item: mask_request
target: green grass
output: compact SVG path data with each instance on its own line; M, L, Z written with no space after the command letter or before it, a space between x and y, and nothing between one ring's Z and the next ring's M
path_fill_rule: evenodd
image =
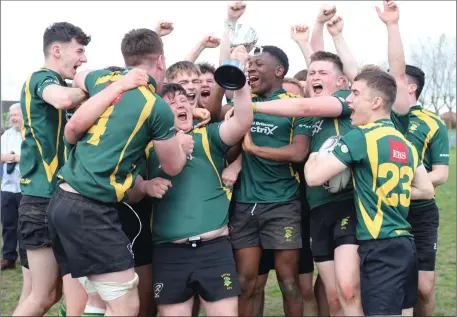
M451 163L449 173L449 179L446 185L439 187L437 191L437 200L440 210L440 220L438 250L436 269L437 274L436 287L436 304L434 316L456 316L456 163L456 149L451 150ZM11 315L13 312L20 295L22 284L21 270L18 266L15 270L7 270L2 272L1 277L1 315ZM282 297L273 272L272 271L266 288L265 309L265 314L271 316L278 316L283 315ZM47 316L56 316L58 311L58 305L55 305L47 314Z

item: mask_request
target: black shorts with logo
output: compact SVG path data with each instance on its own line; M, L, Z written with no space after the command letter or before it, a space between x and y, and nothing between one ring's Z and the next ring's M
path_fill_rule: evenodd
M212 240L199 242L195 248L190 244L178 244L170 243L156 244L154 248L153 265L153 287L155 300L158 305L175 304L182 303L197 295L201 296L205 301L214 302L227 298L239 296L241 292L231 245L229 238L225 236Z
M47 210L50 199L48 198L24 195L21 200L18 211L19 215L18 226L20 240L23 248L28 249L36 249L42 247L51 247L51 242L48 230L48 221Z
M365 316L382 315L395 315L400 316L403 309L411 308L415 306L417 301L418 279L418 270L417 255L413 239L409 237L397 237L395 238L375 240L359 241L358 253L360 257L360 277L361 297L362 305Z
M259 246L263 249L280 250L286 250L299 249L302 247L301 234L301 222L300 201L297 199L289 202L273 203L263 203L249 204L236 202L230 221L230 236L233 249L240 249Z
M310 230L309 211L309 207L306 201L304 203L302 200L302 215L301 230L302 248L300 249L299 268L299 275L303 274L312 273L314 270L314 265L313 258L311 250L310 241ZM274 259L274 250L263 250L259 266L259 270L258 275L263 275L268 274L270 270L275 270Z
M152 200L146 197L138 203L129 205L129 206L124 203L119 203L116 207L119 213L119 218L122 225L122 229L132 243L132 249L134 256L135 267L147 265L152 263L153 245L151 228L152 204ZM134 212L128 207L130 206L134 211ZM140 228L140 223L141 225L141 231Z
M347 200L328 203L311 210L310 222L311 230L311 247L313 256L315 262L333 261L334 257L334 250L341 245L357 245L356 231L357 216L353 198Z
M410 207L407 220L411 225L412 229L410 232L414 235L414 240L418 255L419 271L435 271L435 266L437 249L439 220L439 211L436 202L430 205L421 207Z
M73 193L65 191L58 186L50 201L48 209L49 229L53 249L57 262L61 266L62 276L71 273L73 278L109 273L118 272L133 268L134 264L133 254L131 250L131 242L122 229L122 227L115 204L109 204L101 202Z

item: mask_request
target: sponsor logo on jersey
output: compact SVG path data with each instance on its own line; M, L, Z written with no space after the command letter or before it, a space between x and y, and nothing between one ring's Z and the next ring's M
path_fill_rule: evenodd
M316 122L312 127L313 128L312 135L313 137L316 133L317 134L322 130L321 126L322 126L324 120L320 120Z
M390 146L390 161L406 164L408 163L408 153L406 144L403 142L391 139L389 140Z
M279 127L272 124L263 123L263 122L254 121L251 127L251 132L254 133L259 133L267 135L273 135L275 130Z

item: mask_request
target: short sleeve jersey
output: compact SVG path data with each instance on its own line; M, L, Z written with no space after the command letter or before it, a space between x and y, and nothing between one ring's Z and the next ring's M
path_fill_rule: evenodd
M410 123L408 132L405 137L414 145L419 155L419 159L423 162L424 166L429 173L432 169L432 165L449 165L449 139L447 127L439 117L433 113L424 109L419 104L410 109L410 115L409 113ZM430 200L414 200L410 203L412 207L418 207L430 205L434 203L434 199Z
M133 186L136 177L141 170L137 167L143 163L145 155L145 149L151 140L166 140L174 136L174 116L168 105L155 92L156 88L154 79L150 76L148 85L127 91L113 102L70 152L67 162L60 171L59 176L84 196L104 202L111 203L120 202L127 199L127 190ZM127 73L129 69L121 73L102 70L93 71L86 76L85 85L90 96L97 94L113 82L119 79Z
M221 178L222 171L225 166L225 155L229 147L222 142L219 132L221 122L210 124L202 128L194 129L189 133L195 142L193 152L188 158L186 165L178 175L171 177L165 174L161 168L152 146L148 160L149 170L149 180L158 177L170 179L172 186L161 199L154 199L152 232L154 243L163 243L178 240L218 229L228 223L228 210L231 197L231 190L223 185Z
M20 102L23 116L23 132L24 140L21 146L21 152L20 169L22 176L20 180L21 191L23 195L27 195L47 198L51 197L57 184L57 173L64 163L64 147L63 138L65 123L64 111L60 110L49 104L43 98L43 92L45 88L51 85L58 85L66 87L66 83L59 74L49 69L42 68L31 75L26 81L22 89Z
M395 127L392 121L388 119L383 119L367 125L355 128L342 138L333 152L338 159L352 170L354 189L354 199L357 212L357 225L356 232L358 240L386 239L401 236L412 236L409 231L411 227L406 219L410 204L412 181L419 163L417 151Z
M257 156L242 152L242 167L237 185L235 188L235 198L237 202L246 203L266 203L285 202L298 198L299 192L299 179L291 163L285 162L279 162L265 159ZM304 122L305 118L285 117L279 117L265 114L255 113L253 122L250 130L253 143L258 146L279 148L291 144L295 135L305 134ZM255 95L252 96L252 101L257 102L289 98L296 98L300 96L289 93L280 88L267 98Z

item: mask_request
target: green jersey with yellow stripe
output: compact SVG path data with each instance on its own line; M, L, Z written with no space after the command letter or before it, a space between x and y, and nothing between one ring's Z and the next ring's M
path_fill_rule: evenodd
M449 165L449 139L447 127L441 119L435 114L422 108L419 104L410 108L409 116L410 122L408 133L406 135L407 139L414 145L418 153L419 157L427 171L428 172L432 171L432 165ZM411 201L411 207L420 207L430 205L434 203L435 199L430 200L415 200Z
M349 96L351 92L350 90L341 90L332 94L342 103L342 112L338 118L322 118L316 117L307 119L304 125L305 130L307 135L311 137L310 148L310 153L317 152L327 139L333 136L340 135L344 135L353 129L350 117L351 112L345 100ZM323 186L317 186L313 187L307 186L306 191L307 199L311 210L330 202L347 200L352 198L352 184L348 182L348 186L341 192L334 194L328 193Z
M193 153L189 155L186 165L178 175L171 177L165 174L158 162L155 151L152 146L148 160L148 167L149 179L159 177L171 180L172 186L161 199L154 199L152 231L154 242L158 244L182 239L208 232L222 227L228 223L228 210L231 197L231 191L223 185L221 178L222 171L225 167L225 155L229 147L221 140L219 132L221 122L210 124L202 128L194 129L189 133L195 142Z
M126 191L133 186L136 177L140 171L140 165L144 164L145 148L151 140L165 140L174 136L174 116L168 105L155 93L156 85L153 78L149 76L149 84L126 92L115 100L80 140L70 153L67 161L59 173L59 177L64 180L82 195L100 201L110 203L120 202L128 199ZM95 95L112 83L126 74L129 70L121 73L98 70L90 73L86 76L85 85L90 96Z
M22 111L24 124L22 132L24 137L21 147L21 153L20 168L22 176L20 180L21 191L23 195L27 195L47 198L51 197L55 189L57 182L57 171L61 168L64 163L64 147L63 138L65 123L65 118L64 111L58 109L44 101L42 95L45 88L50 85L68 86L59 74L46 68L42 68L31 75L26 81L22 89L20 102Z
M237 202L246 203L270 203L290 201L299 197L299 182L298 177L291 163L268 160L257 156L246 153L242 151L242 168L239 177L239 181L235 189L235 198ZM305 134L304 122L305 118L279 117L265 114L255 113L253 122L250 130L253 143L258 146L278 148L286 146L292 143L293 137L300 134ZM301 97L290 93L280 88L267 98L255 95L251 98L253 102L257 102L289 98Z
M416 169L420 163L416 149L395 127L393 122L389 119L381 119L367 125L355 128L344 136L342 138L333 152L340 161L352 169L354 191L354 199L357 212L357 227L356 232L358 240L367 240L391 238L401 236L412 236L409 231L411 227L406 219L410 204L412 182Z

